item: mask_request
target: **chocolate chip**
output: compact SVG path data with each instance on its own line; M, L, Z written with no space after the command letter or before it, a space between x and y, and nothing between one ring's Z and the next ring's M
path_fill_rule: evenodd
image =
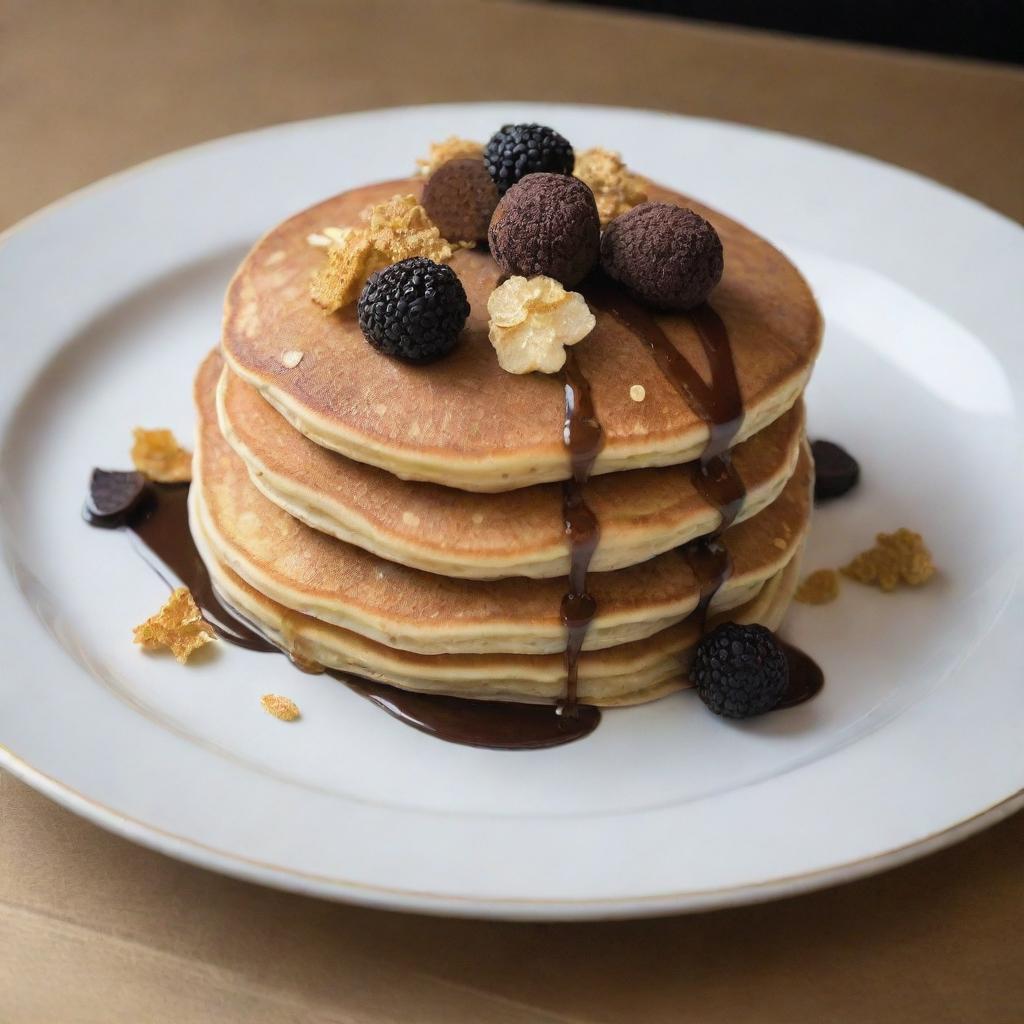
M147 490L147 480L141 473L133 471L110 471L94 468L90 481L89 494L85 507L86 516L92 524L112 528L124 524L139 506Z
M812 443L811 447L815 466L815 501L823 501L839 497L847 493L859 482L860 468L856 460L842 447L830 441L819 440Z

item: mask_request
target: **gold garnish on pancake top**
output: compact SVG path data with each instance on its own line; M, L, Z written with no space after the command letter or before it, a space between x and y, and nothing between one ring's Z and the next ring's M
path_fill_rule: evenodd
M647 194L642 185L642 179L629 171L618 153L600 148L592 148L578 154L575 159L574 176L585 182L594 194L602 227L615 218L647 200Z
M378 270L411 257L422 256L439 263L448 263L457 247L445 240L413 195L396 195L385 202L369 208L366 226L347 229L328 229L322 234L330 240L325 264L314 275L311 286L311 294L314 301L330 314L355 301L367 279Z
M844 575L859 582L876 586L886 592L892 591L901 583L913 586L922 585L932 578L936 571L932 556L920 534L902 527L892 534L878 533L874 547L863 552L841 570Z
M152 481L163 483L181 483L190 481L192 472L192 456L189 451L181 447L171 431L166 429L156 429L134 428L134 440L131 455L135 468Z
M300 717L300 710L293 700L280 695L274 694L265 694L260 699L261 704L268 713L283 721L294 721Z
M158 613L135 628L133 634L134 642L149 650L168 648L180 664L186 663L193 652L216 638L214 630L203 617L188 587L179 587L173 591L170 597Z
M457 159L483 159L484 146L478 142L452 136L440 142L431 144L427 157L417 159L416 163L419 174L427 176L446 162Z
M820 605L832 602L839 596L839 575L834 569L821 569L809 574L799 586L794 596L796 601L807 604Z
M564 366L566 359L565 347L577 344L593 330L596 321L581 294L567 291L557 280L543 276L529 278L514 276L491 292L487 305L490 318L489 338L498 356L499 365L509 373L524 374L539 370L545 373L554 373Z

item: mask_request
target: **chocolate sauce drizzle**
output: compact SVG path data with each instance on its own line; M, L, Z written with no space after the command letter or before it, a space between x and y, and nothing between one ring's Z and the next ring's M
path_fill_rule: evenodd
M539 749L562 745L588 735L598 726L601 716L598 708L580 707L574 716L556 714L550 705L476 700L410 692L349 673L327 670L330 675L396 719L427 734L458 744L505 750ZM306 672L321 671L320 667L274 643L228 607L220 599L192 537L188 516L188 484L166 485L150 483L142 502L123 518L94 515L87 506L83 517L94 527L127 529L133 536L134 546L169 587L186 585L218 635L226 641L249 650L287 654L295 666ZM292 629L286 616L284 630Z
M566 679L565 695L560 709L564 717L578 714L578 662L586 634L596 614L596 602L587 590L587 572L600 538L600 527L597 519L585 500L584 489L604 441L604 433L595 413L590 386L580 368L574 352L569 348L563 373L565 396L564 444L569 453L572 476L562 485L562 506L564 527L570 550L570 565L567 591L562 600L560 611L567 633L565 653Z
M689 312L710 368L710 384L706 382L665 333L655 316L607 279L597 275L583 290L588 303L609 313L647 345L663 375L708 426L709 438L700 459L692 468L694 482L705 501L717 511L720 520L714 531L681 548L701 588L694 616L703 631L712 600L731 573L731 558L720 537L737 517L746 496L745 485L731 462L730 448L743 422L744 410L726 325L707 302Z
M776 638L787 659L788 669L788 680L787 687L773 711L783 710L805 702L816 696L824 687L824 675L822 670L812 658L800 649L787 642Z
M726 324L707 302L689 312L710 368L710 383L706 383L685 356L673 344L653 314L603 276L595 275L583 290L588 303L609 313L647 345L662 373L709 428L708 441L698 462L692 468L694 484L706 502L720 514L716 530L683 546L683 552L700 586L700 597L692 616L704 633L711 602L732 571L731 557L720 536L734 523L746 497L746 487L731 461L731 447L743 423L744 409ZM825 678L819 666L807 654L783 640L778 641L787 658L789 677L787 689L775 710L791 707L814 697L822 688Z
M188 518L188 484L165 484L149 483L141 503L126 519L113 521L94 515L87 507L82 515L90 525L106 528L126 528L133 536L134 547L169 587L188 586L205 617L220 637L237 646L251 650L267 652L277 650L269 641L225 606L217 596L208 573L192 539Z

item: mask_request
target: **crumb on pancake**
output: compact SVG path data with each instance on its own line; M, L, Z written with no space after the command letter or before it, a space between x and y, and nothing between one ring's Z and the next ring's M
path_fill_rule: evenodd
M832 602L839 596L839 575L834 569L821 569L809 574L800 585L794 595L795 600L801 603L816 605L820 605Z
M580 152L575 159L574 176L585 182L594 194L602 226L648 199L647 194L642 187L642 180L627 169L619 153L596 147Z
M328 248L333 244L342 245L353 229L349 227L328 227L319 232L315 232L308 235L306 240L309 245L318 248Z
M314 275L311 284L311 296L327 313L332 313L356 300L368 278L376 271L415 256L424 257L438 263L448 263L457 247L446 241L413 195L396 195L385 202L373 206L368 210L366 226L343 229L325 229L322 236L330 239L326 262Z
M133 430L134 440L131 455L135 468L151 480L160 483L181 483L190 481L192 473L192 456L189 451L181 447L171 431L166 429L147 429L138 427Z
M304 357L304 352L297 350L290 350L283 353L281 359L282 365L289 369L297 367Z
M509 373L524 374L539 370L545 373L554 373L564 366L566 359L565 348L583 340L594 328L596 321L581 294L566 290L559 282L549 277L537 276L529 278L514 276L493 291L488 299L489 338L497 354L499 365Z
M214 630L203 617L188 587L176 588L160 611L135 628L133 634L133 641L147 650L169 649L180 664L185 664L193 652L216 638Z
M891 534L879 533L876 538L876 545L860 554L840 570L847 577L862 583L876 586L887 593L893 590L901 583L916 587L925 583L937 572L932 557L921 535L906 528L902 528Z
M644 401L646 397L646 390L644 386L639 384L635 384L630 387L629 392L630 398L635 402L639 403Z
M260 699L260 703L267 712L280 720L288 722L298 719L301 715L299 708L292 699L276 694L265 694Z
M483 160L484 147L482 143L453 136L444 140L430 145L427 157L417 159L416 163L419 174L427 176L443 164L456 159L465 159L472 158Z

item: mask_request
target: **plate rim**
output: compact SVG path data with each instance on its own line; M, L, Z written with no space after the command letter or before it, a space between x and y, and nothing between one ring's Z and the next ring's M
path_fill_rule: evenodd
M40 794L119 837L191 865L280 890L368 907L458 918L548 921L635 919L689 913L773 901L873 876L955 844L1011 816L1024 806L1024 788L970 816L909 843L824 868L762 882L714 889L682 890L643 896L566 899L505 898L444 895L349 880L307 872L237 854L179 835L117 811L37 769L0 744L0 766ZM405 901L403 907L395 907L396 897Z

